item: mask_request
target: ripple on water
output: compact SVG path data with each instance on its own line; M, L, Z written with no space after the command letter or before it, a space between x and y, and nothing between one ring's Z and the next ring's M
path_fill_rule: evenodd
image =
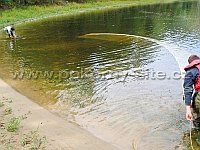
M174 81L146 80L140 80L137 75L136 77L131 76L131 73L141 74L150 70L159 71L161 65L162 71L171 72L177 64L172 65L174 60L166 49L159 45L151 41L144 39L140 39L135 46L126 45L119 50L113 49L107 53L105 45L100 47L106 51L97 52L88 58L88 60L81 63L87 63L87 61L93 65L91 65L95 70L96 74L105 76L92 82L93 90L89 96L89 101L85 100L82 101L82 95L75 97L85 104L80 107L73 107L71 111L76 112L75 121L88 130L97 136L125 150L134 148L141 149L149 146L153 149L157 148L156 145L160 145L159 147L163 149L168 149L169 140L167 136L171 135L173 139L177 138L177 131L172 130L171 123L169 119L176 110L177 101L172 99L171 95L177 95L176 92L180 90L170 91L171 87L170 86L174 87ZM73 94L77 96L78 88L75 86ZM125 80L125 82L123 82L125 76L127 72L130 73ZM78 82L80 83L77 84L80 88L81 84L87 84ZM112 71L112 76L110 75L108 71ZM170 67L165 63L170 62ZM175 141L170 140L173 146L174 142ZM162 84L166 85L164 88ZM114 57L109 57L108 55L112 56ZM151 137L152 134L154 138Z

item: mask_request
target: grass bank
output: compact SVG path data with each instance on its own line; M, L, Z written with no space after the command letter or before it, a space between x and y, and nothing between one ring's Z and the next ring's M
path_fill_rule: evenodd
M77 3L68 3L62 6L52 5L54 6L30 6L19 8L14 8L10 10L1 11L0 14L0 28L9 24L16 24L24 22L31 21L37 19L45 18L53 16L62 15L74 15L79 14L84 12L99 11L111 9L116 9L126 7L143 5L159 3L168 3L173 2L178 0L127 0L123 1L119 0L115 0L113 1L103 1L99 2L83 3L79 4Z

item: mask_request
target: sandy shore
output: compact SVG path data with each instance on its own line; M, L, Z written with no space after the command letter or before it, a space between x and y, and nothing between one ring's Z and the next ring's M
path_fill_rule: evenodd
M0 78L0 97L2 101L8 100L12 102L9 102L9 106L12 110L12 114L16 117L27 116L22 120L20 128L17 132L18 136L25 134L30 131L37 130L42 137L46 137L47 141L45 145L45 149L50 150L117 150L118 148L103 141L94 136L90 133L86 131L78 126L70 123L63 119L53 114L47 110L41 107L26 97L19 93L3 81ZM2 127L0 130L3 130Z

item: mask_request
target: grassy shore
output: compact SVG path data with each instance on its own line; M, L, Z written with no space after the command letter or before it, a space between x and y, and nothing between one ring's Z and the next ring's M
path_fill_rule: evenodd
M127 0L123 1L119 0L115 0L113 1L105 1L89 3L83 3L79 4L75 3L68 3L62 6L52 5L54 6L31 6L19 8L14 8L10 10L1 11L0 14L1 17L0 22L0 28L1 28L6 25L11 24L16 24L20 23L48 17L60 15L74 15L79 14L85 12L97 11L101 11L111 9L117 9L125 7L136 6L149 4L162 3L168 3L173 2L178 0Z

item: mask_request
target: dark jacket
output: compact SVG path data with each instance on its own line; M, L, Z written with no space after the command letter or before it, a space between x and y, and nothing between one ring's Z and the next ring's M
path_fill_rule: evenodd
M197 60L193 60L189 65L184 68L184 69L186 72L184 83L184 87L185 101L186 105L191 105L191 100L195 97L196 93L200 91L200 78L199 74L200 70L200 59L195 59ZM194 96L193 93L193 86L195 90ZM193 94L193 98L192 97Z
M187 105L191 105L191 101L193 98L192 99L194 89L193 87L199 74L199 70L195 67L191 67L193 68L188 68L186 71L186 73L183 86L184 88L185 104Z

